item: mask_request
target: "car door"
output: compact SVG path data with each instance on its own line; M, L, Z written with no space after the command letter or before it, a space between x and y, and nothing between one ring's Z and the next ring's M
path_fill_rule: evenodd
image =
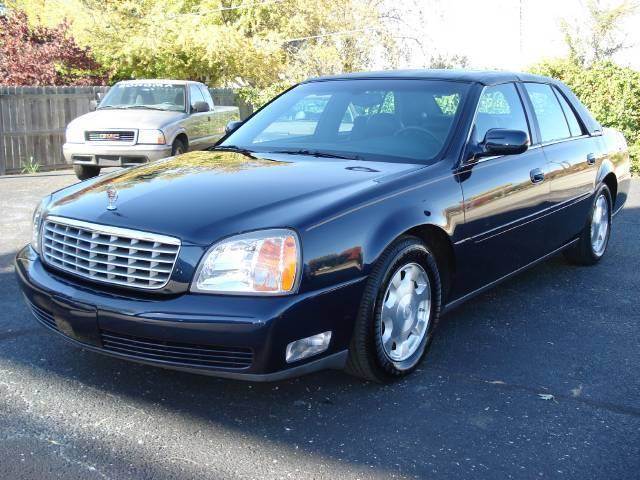
M219 115L216 110L213 99L206 85L201 84L200 89L205 101L209 106L209 111L206 117L207 121L205 125L205 141L206 147L213 146L225 133L226 122L223 115Z
M190 150L197 150L206 148L207 126L207 117L211 112L195 112L194 109L196 102L204 102L205 100L201 91L197 84L191 83L189 86L189 116L186 122L185 127L189 140Z
M547 240L557 248L579 233L584 226L590 206L590 198L594 190L597 168L600 161L597 139L588 135L578 116L562 93L555 87L549 84L528 82L523 84L533 110L547 162L547 182L549 186L550 227L547 233Z
M460 262L465 280L465 289L472 291L504 276L526 265L544 255L547 250L544 244L545 223L543 219L549 190L545 181L546 159L541 148L533 146L522 154L481 158L461 166L458 174L463 194L465 220ZM530 124L519 90L513 82L485 87L480 97L469 142L477 144L481 143L487 131L494 128L513 129L526 131L532 139Z

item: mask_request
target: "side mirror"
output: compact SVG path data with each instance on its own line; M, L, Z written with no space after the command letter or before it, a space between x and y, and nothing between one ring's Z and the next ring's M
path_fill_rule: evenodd
M89 109L90 111L94 111L96 110L98 105L98 101L96 100L91 100L89 104Z
M487 131L484 140L480 146L482 150L475 157L506 155L511 155L524 153L528 149L529 143L529 137L526 132L518 130L494 128Z
M198 101L196 102L191 107L191 112L194 113L201 113L210 111L208 103L203 101Z
M240 121L229 121L225 127L225 134L227 135L238 129L242 124L244 122Z

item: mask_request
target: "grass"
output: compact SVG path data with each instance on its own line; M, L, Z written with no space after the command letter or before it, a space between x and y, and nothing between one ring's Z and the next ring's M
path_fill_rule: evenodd
M30 157L28 161L22 163L22 167L23 167L21 171L22 174L31 174L39 172L41 166L40 165L37 161L34 161L33 157Z

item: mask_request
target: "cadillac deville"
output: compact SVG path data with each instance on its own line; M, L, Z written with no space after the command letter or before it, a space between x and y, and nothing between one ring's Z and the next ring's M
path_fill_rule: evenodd
M256 381L277 380L325 368L343 369L372 381L387 382L410 373L426 355L442 315L474 295L561 251L572 264L594 265L606 254L613 216L623 208L630 188L629 155L621 133L602 127L564 84L549 78L517 73L426 70L354 74L308 80L286 91L243 123L230 122L225 137L210 151L192 152L84 181L51 194L35 209L32 242L17 254L16 271L27 302L36 319L49 330L86 349L137 362L199 373Z

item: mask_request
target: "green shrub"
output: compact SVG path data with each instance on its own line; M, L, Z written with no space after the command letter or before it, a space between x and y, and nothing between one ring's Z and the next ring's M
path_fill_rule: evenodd
M597 62L586 68L568 59L545 60L531 68L531 72L556 78L562 81L569 86L603 126L612 127L622 131L627 141L632 161L632 170L636 175L640 174L640 72L605 61Z

